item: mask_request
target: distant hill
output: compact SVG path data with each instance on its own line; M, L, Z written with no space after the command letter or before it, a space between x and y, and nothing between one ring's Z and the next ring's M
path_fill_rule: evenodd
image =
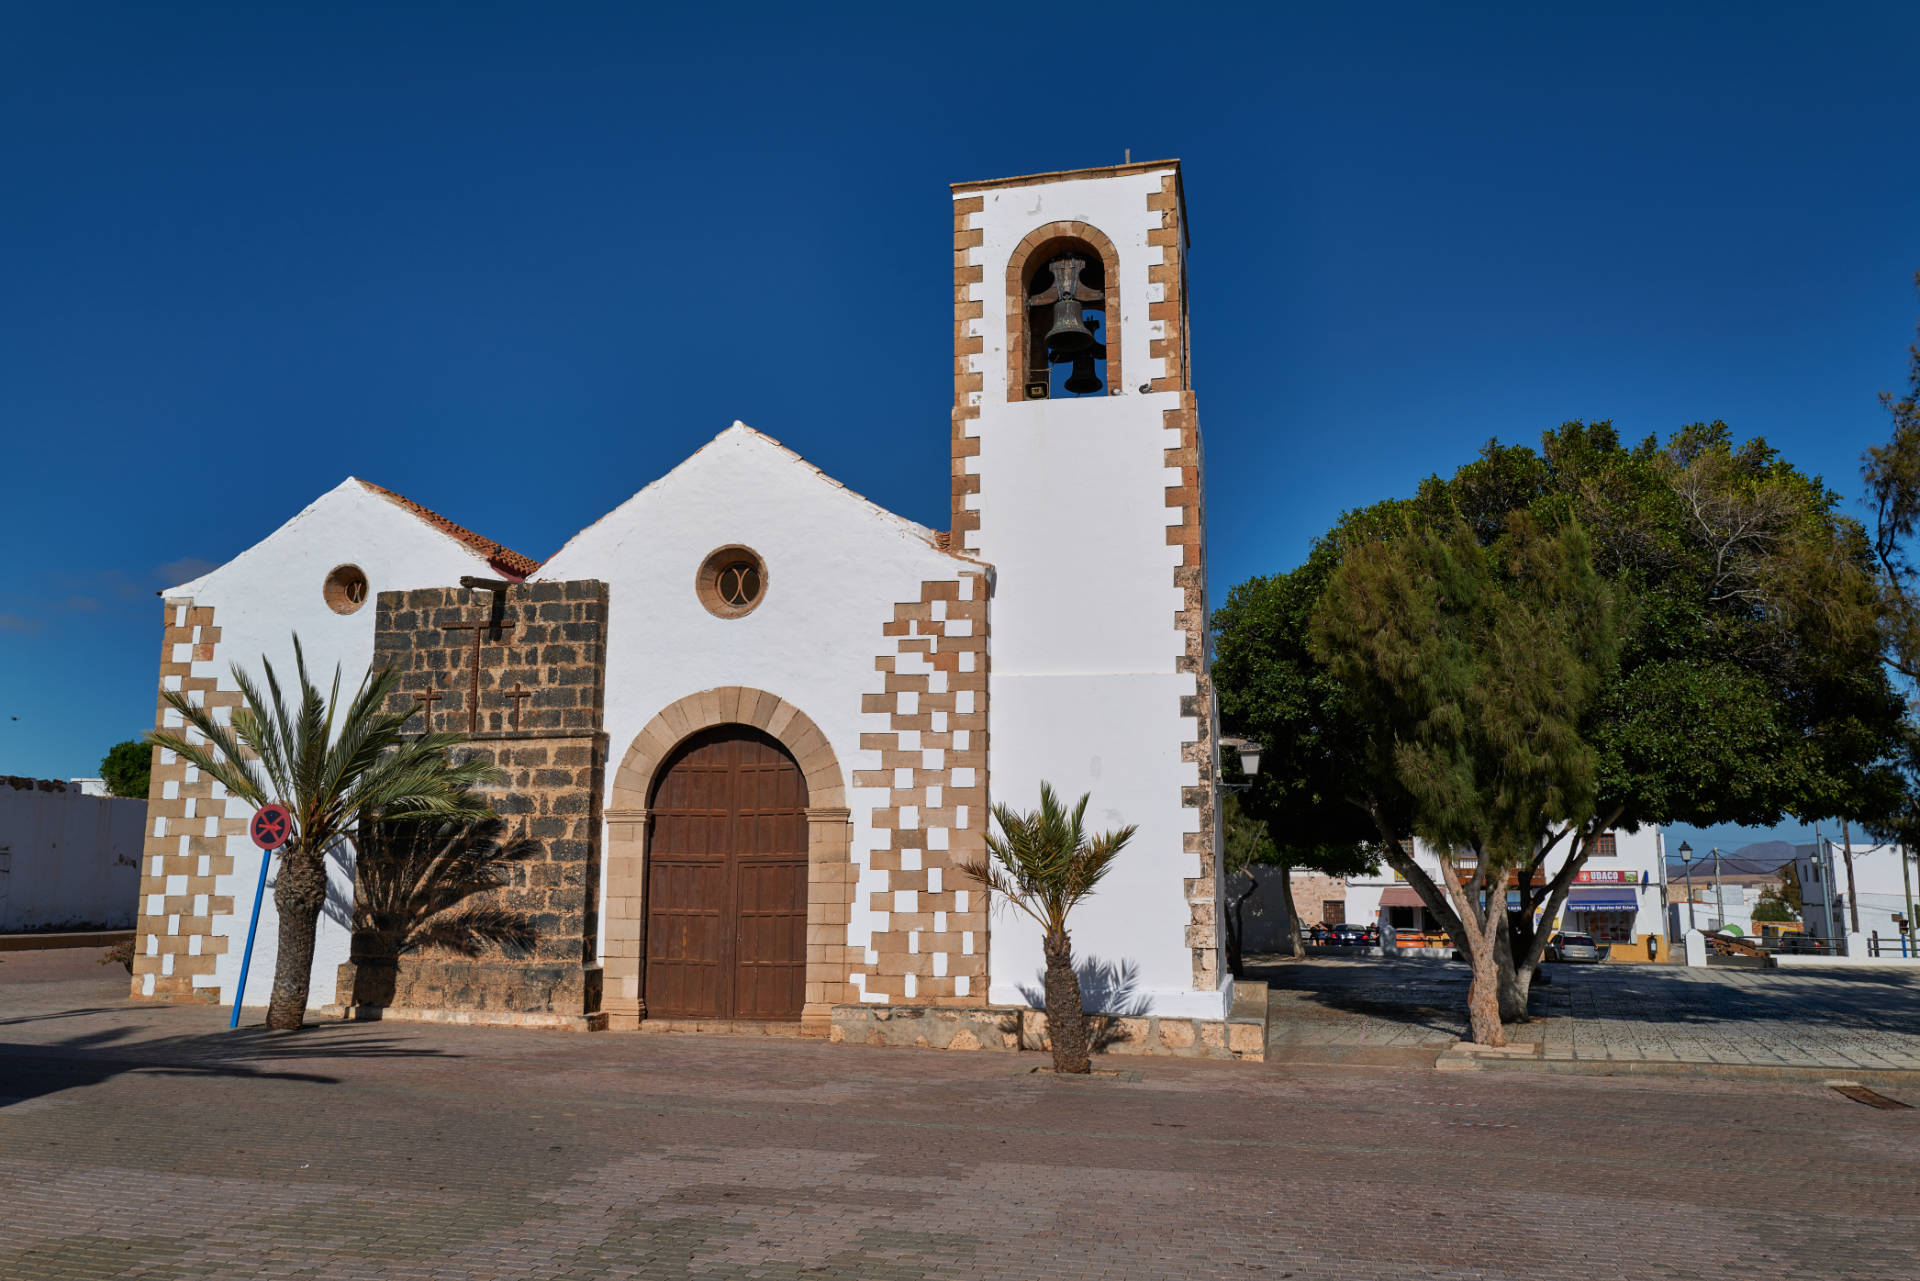
M1797 845L1787 841L1771 840L1748 845L1732 851L1723 851L1720 860L1722 878L1759 876L1771 878L1777 875L1781 866L1815 850L1814 844ZM1692 866L1694 876L1711 875L1713 865L1712 852L1696 850ZM1686 867L1681 860L1669 854L1667 868L1669 880L1685 876Z

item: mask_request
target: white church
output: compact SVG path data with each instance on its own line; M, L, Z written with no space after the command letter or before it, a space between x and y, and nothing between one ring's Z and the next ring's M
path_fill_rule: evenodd
M405 672L396 706L417 708L421 727L459 731L502 768L493 807L538 852L496 893L538 929L534 946L508 955L410 951L380 973L355 939L353 853L340 851L314 962L311 1002L334 1014L579 1028L781 1030L862 1042L1007 1049L1042 993L1040 933L957 869L982 852L992 804L1034 808L1043 779L1068 798L1091 792L1090 827L1139 826L1117 867L1070 923L1088 1008L1114 1015L1111 1050L1260 1057L1256 1029L1235 1018L1218 921L1217 726L1208 668L1203 466L1189 366L1186 212L1176 160L962 183L953 187L954 352L950 529L924 528L843 487L767 434L737 422L538 564L379 486L350 477L221 567L165 592L160 686L221 709L239 703L230 667L291 669L294 633L316 671L342 664L349 684L376 662ZM133 981L135 997L264 1004L274 969L275 921L268 893L245 994L236 991L260 856L246 836L247 809L171 753L156 749ZM156 725L180 723L162 702Z

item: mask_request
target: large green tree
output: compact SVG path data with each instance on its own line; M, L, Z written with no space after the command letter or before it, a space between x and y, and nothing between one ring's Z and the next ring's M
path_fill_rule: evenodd
M1538 814L1533 856L1518 875L1519 907L1501 922L1496 947L1503 1018L1521 1018L1550 925L1601 833L1653 822L1772 824L1785 817L1867 816L1893 807L1895 777L1887 762L1899 739L1901 706L1875 657L1882 639L1872 546L1860 525L1839 513L1837 496L1758 440L1736 443L1724 424L1695 424L1666 441L1624 446L1608 424L1571 423L1545 434L1538 449L1491 444L1450 478L1430 477L1413 498L1351 513L1292 576L1300 592L1322 596L1346 549L1380 528L1448 529L1463 521L1481 546L1496 545L1524 512L1541 531L1582 530L1592 566L1614 599L1619 637L1617 661L1579 717L1579 736L1594 757L1591 804ZM1369 726L1288 693L1338 675L1330 663L1298 679L1285 673L1301 652L1300 607L1274 614L1276 659L1217 668L1226 727L1260 736L1263 725L1306 726L1279 741L1298 747L1294 778L1324 806L1343 778L1376 777L1380 756L1367 754ZM1395 842L1381 850L1457 940L1466 932L1447 890L1422 874ZM1376 787L1380 818L1402 837L1416 834L1408 800ZM1566 852L1554 875L1544 874L1556 851Z
M289 706L272 665L262 657L266 691L237 663L231 671L244 700L227 725L177 691L163 695L191 731L150 733L151 744L172 750L238 798L256 807L276 802L286 806L292 816L293 834L279 852L274 898L279 920L278 953L267 1019L269 1028L289 1030L303 1026L319 915L326 901L326 859L336 848L355 845L364 830L381 823L482 819L490 812L472 789L495 779L496 771L484 760L451 761L448 752L465 738L454 733L404 735L404 724L418 711L382 710L400 675L388 667L366 674L349 700L341 702L341 672L337 667L327 694L310 679L299 639L294 636L298 701Z
M1472 967L1468 1009L1476 1043L1503 1045L1499 951L1507 914L1507 882L1530 864L1540 845L1542 820L1592 810L1598 785L1598 754L1580 731L1582 721L1611 674L1617 651L1614 598L1594 570L1585 533L1576 523L1550 530L1518 509L1486 540L1464 519L1429 522L1406 510L1350 523L1340 535L1341 556L1310 622L1313 652L1342 688L1339 709L1359 731L1362 770L1347 781L1350 801L1372 821L1381 844L1394 846L1408 832L1439 852L1443 874L1437 887L1411 859L1405 861L1408 882L1445 909L1450 932Z

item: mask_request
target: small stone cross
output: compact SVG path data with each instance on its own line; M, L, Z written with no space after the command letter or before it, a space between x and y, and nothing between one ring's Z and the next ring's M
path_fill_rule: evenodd
M520 727L520 717L521 705L524 700L532 696L532 691L525 690L517 680L514 687L506 692L506 696L514 701L511 723L512 729L518 731Z
M445 695L436 690L429 690L422 693L417 693L412 696L421 705L419 710L424 713L424 732L432 733L432 725L431 720L434 709L433 705L444 699Z

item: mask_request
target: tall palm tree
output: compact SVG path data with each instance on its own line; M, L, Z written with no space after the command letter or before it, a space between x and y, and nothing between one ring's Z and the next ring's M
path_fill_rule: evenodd
M1093 891L1137 829L1136 824L1088 838L1083 824L1089 796L1084 794L1069 812L1048 783L1041 782L1040 810L1022 813L1002 804L993 809L1002 834L985 837L990 857L962 862L961 870L1035 920L1042 927L1045 959L1045 996L1050 1044L1056 1073L1086 1074L1091 1070L1080 986L1073 965L1067 922L1070 911Z
M496 772L485 760L450 762L447 749L465 740L463 735L427 733L403 738L403 726L416 713L381 710L400 678L390 667L367 673L349 703L342 709L340 668L325 696L309 677L298 635L293 637L300 691L297 709L290 711L271 663L261 658L270 699L237 663L231 671L245 701L226 726L177 691L166 691L164 699L198 735L155 730L147 740L180 756L235 796L257 807L278 801L289 809L293 830L282 850L274 897L279 919L279 946L266 1026L290 1031L303 1026L319 915L326 900L326 855L341 844L354 844L363 821L483 817L490 811L471 789L493 780Z

